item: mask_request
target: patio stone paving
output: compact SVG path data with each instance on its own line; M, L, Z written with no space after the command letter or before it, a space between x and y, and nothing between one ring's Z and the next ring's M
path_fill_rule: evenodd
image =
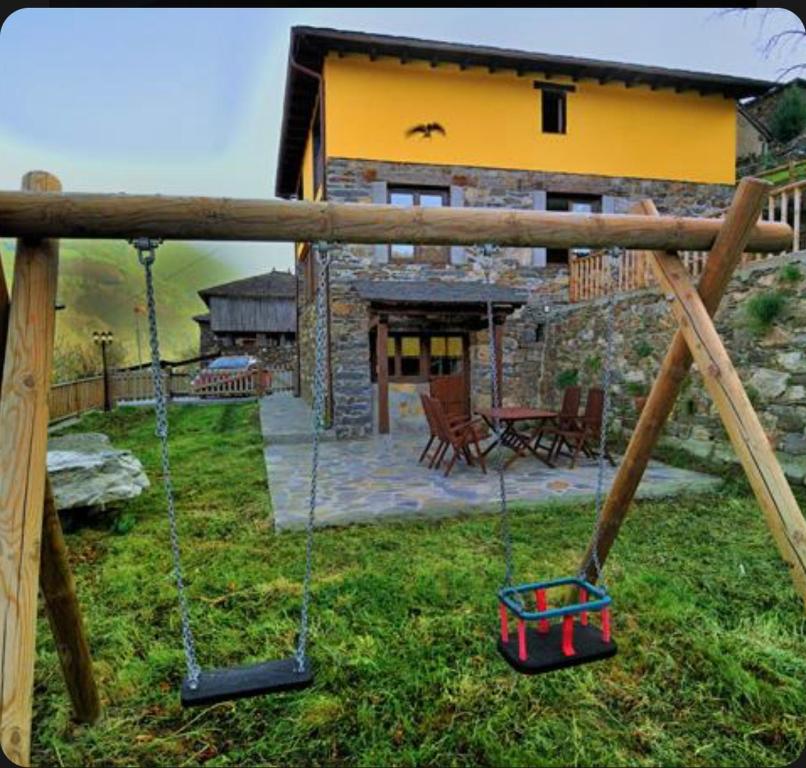
M378 521L389 518L425 518L474 512L493 512L498 510L498 475L489 468L485 476L479 468L457 463L449 477L416 462L427 437L411 435L378 435L366 440L328 441L321 444L316 526ZM303 527L307 517L310 486L311 447L309 441L310 414L304 419L305 403L299 399L274 397L263 398L261 409L268 479L277 530ZM565 458L554 470L530 457L517 460L506 471L507 496L510 501L527 503L593 501L596 481L596 461L584 459L572 471ZM705 491L717 487L720 478L676 468L652 461L637 492L639 499ZM606 469L605 484L608 489L616 470L608 465ZM303 436L299 439L292 439L294 424ZM288 414L290 424L284 424L283 410Z

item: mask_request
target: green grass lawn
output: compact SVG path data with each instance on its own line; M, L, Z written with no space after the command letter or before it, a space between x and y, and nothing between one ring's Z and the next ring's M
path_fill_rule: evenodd
M43 616L38 625L33 761L50 765L324 765L786 765L802 751L806 740L806 624L803 610L752 498L736 488L706 497L641 503L632 511L608 563L619 656L601 663L532 678L515 675L496 654L496 592L504 570L498 520L495 515L317 531L311 649L317 683L306 691L182 711L177 691L184 669L152 412L132 408L86 417L78 429L104 430L118 446L131 448L145 464L153 487L112 518L67 534L104 704L104 720L92 727L73 725L54 647ZM274 536L255 404L171 409L172 455L194 626L203 666L224 665L289 655L293 649L299 610L304 542L302 533ZM592 527L592 509L587 507L519 509L512 519L517 579L564 575L574 570Z

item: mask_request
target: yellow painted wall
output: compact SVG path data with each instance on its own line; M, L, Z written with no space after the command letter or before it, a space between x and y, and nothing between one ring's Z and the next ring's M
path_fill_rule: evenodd
M309 131L306 143L306 147L303 160L302 178L303 192L303 200L313 200L313 149L312 132Z
M646 86L627 88L621 83L579 82L567 101L567 133L563 135L541 133L540 92L531 85L542 76L517 77L514 72L491 74L477 67L461 72L457 66L441 64L433 70L426 61L401 64L388 58L370 62L367 56L351 55L341 59L330 54L325 63L326 147L328 156L415 163L446 164L731 184L735 182L736 103L719 95L678 94L669 89L652 91ZM405 131L414 124L436 121L445 126L447 137L405 138Z

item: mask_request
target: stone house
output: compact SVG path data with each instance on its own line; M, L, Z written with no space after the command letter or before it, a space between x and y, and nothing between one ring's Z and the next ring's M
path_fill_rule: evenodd
M556 211L623 212L637 199L652 197L662 213L714 215L725 209L735 185L737 100L766 92L770 83L728 76L485 47L298 26L291 35L275 194L287 198L416 206L492 206ZM456 377L469 407L489 402L486 299L493 300L497 343L502 353L504 402L530 402L536 395L540 353L534 346L542 330L525 306L568 301L569 262L587 253L582 242L577 250L506 249L496 260L490 289L473 249L462 247L417 247L405 244L367 246L343 244L334 252L328 276L328 405L337 436L352 437L423 426L417 396L436 377ZM313 368L313 323L317 270L309 243L296 244L297 311L299 334L297 393L309 400Z
M268 363L289 366L294 364L296 344L296 279L290 272L274 271L203 289L197 292L209 309L209 313L193 316L200 328L200 355L217 354L251 354L259 357Z

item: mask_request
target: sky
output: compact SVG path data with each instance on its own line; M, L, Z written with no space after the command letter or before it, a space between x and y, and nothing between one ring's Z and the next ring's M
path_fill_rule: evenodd
M0 27L0 189L18 189L22 175L30 169L45 169L59 176L66 191L184 194L267 198L273 195L290 28L296 23L673 67L774 80L798 53L790 49L765 58L761 49L767 36L783 29L803 29L803 23L788 10L774 10L761 25L763 11L724 15L710 9L67 9L33 8L14 12ZM293 266L292 246L284 243L212 243L205 246L231 260L244 275Z

